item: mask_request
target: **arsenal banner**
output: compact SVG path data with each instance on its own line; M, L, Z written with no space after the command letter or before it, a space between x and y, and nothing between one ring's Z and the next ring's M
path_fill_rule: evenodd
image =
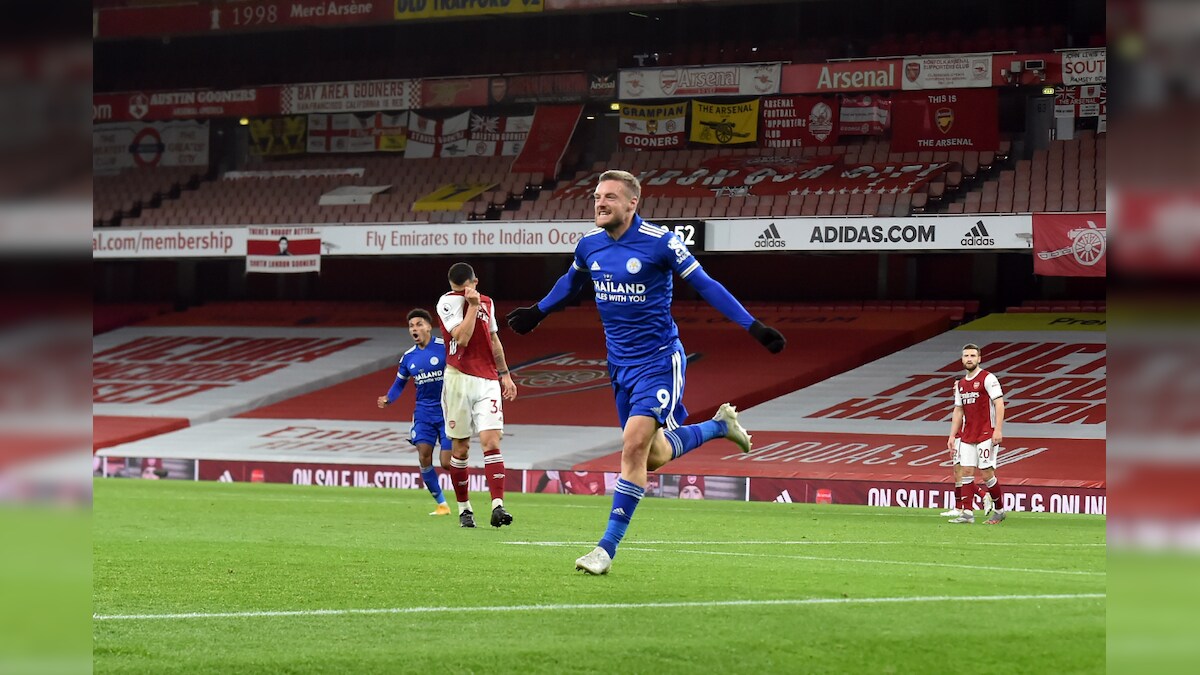
M837 158L820 158L821 162L803 159L768 157L735 158L721 157L703 163L702 167L664 167L639 173L643 197L735 197L777 195L868 194L892 194L913 192L949 169L950 163L874 164L845 165ZM555 199L582 199L591 195L600 172L592 172L555 192Z
M321 240L319 229L310 227L248 227L247 232L247 272L276 273L320 272Z
M460 157L467 155L467 133L470 117L469 111L441 120L437 120L423 116L414 111L409 113L408 138L405 156L411 158L452 157Z
M915 92L898 93L893 100L895 112L891 150L897 152L952 150L996 151L999 145L998 94L995 89L955 90L935 93Z
M843 95L839 97L840 105L840 135L882 135L891 128L891 114L892 104L891 99L878 95L866 94L862 95Z
M420 101L420 86L418 80L374 80L364 81L329 82L286 85L280 88L280 112L285 114L308 113L328 113L387 110L405 110L416 108Z
M292 116L250 120L249 130L250 151L260 156L280 156L302 154L306 151L306 116Z
M207 122L195 121L175 121L177 122L113 124L96 125L93 129L93 172L100 175L117 173L127 168L164 166L207 166L209 158L209 126Z
M308 116L308 134L307 149L309 153L358 153L382 151L401 152L405 151L407 113L387 113L380 112L361 114L321 114Z
M794 148L827 145L836 145L838 138L838 104L836 100L826 100L819 97L789 96L762 98L762 147L773 148Z
M749 96L780 93L781 63L765 63L752 65L729 65L677 68L655 68L622 70L619 74L619 100L640 99L688 98L699 96Z
M696 143L719 145L733 145L756 142L758 137L757 130L759 106L759 98L741 103L729 104L713 103L695 100L691 101L692 118L689 139Z
M1055 118L1064 118L1095 117L1106 114L1106 85L1083 85L1077 86L1061 85L1055 87Z
M521 116L489 116L472 113L470 117L470 127L466 149L468 155L481 156L514 156L519 154L527 138L533 119L533 115Z
M648 149L676 149L684 147L687 103L682 103L654 106L627 104L621 106L619 127L620 131L619 142L622 147Z
M1067 50L1062 53L1062 80L1065 85L1101 84L1106 82L1106 49Z
M904 60L902 84L902 90L975 88L990 88L992 84L992 54L981 55L947 56L908 58Z
M1070 213L1033 214L1034 274L1049 276L1106 276L1106 261L1107 233L1105 213L1074 214Z

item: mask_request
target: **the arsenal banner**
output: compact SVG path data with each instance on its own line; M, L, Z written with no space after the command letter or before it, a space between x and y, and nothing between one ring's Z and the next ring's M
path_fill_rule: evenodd
M781 93L827 93L880 90L885 91L898 89L900 73L904 64L898 59L872 61L854 61L819 64L790 64L783 67Z
M876 94L864 94L860 95L843 95L839 97L840 105L840 135L882 135L891 128L891 117L892 103L890 98Z
M705 161L702 167L664 167L639 173L643 197L734 197L777 195L870 194L895 194L912 192L945 172L950 165L946 163L880 164L842 164L839 158L819 158L825 161L772 157L732 158L723 157ZM555 198L581 199L591 195L600 172L592 172L555 192Z
M145 124L137 123L96 125L93 129L93 173L100 175L117 173L128 168L166 166L207 166L209 159L209 123L200 121L177 121Z
M811 96L789 96L785 97L771 97L762 99L762 147L773 148L794 148L827 145L836 145L839 136L838 123L838 100Z
M308 113L328 113L391 110L406 110L417 108L420 102L420 84L418 80L374 80L364 81L329 82L288 85L280 88L280 111L285 114Z
M250 120L249 129L250 151L260 156L278 156L302 154L306 151L306 116L292 116Z
M1086 276L1101 277L1106 276L1106 261L1107 233L1105 213L1076 214L1072 213L1050 213L1033 215L1034 274L1049 276Z
M1096 117L1106 114L1106 85L1061 85L1055 87L1055 118L1063 118Z
M521 116L507 116L483 115L472 113L470 119L470 127L466 149L468 155L481 156L514 156L519 154L527 138L533 119L533 115Z
M687 103L682 102L657 106L626 104L621 105L619 128L619 142L622 147L646 149L678 149L684 146L685 138Z
M408 137L405 155L410 158L461 157L466 155L467 132L471 112L466 111L445 119L437 120L423 116L414 111L409 113Z
M977 88L988 88L992 86L992 54L980 55L946 56L907 58L904 60L902 84L902 90Z
M999 147L998 95L996 89L960 90L933 93L927 92L902 92L894 97L894 117L891 150L895 152L954 150L994 151Z
M377 112L369 113L317 114L308 116L308 133L307 149L309 153L357 153L382 151L393 152L404 152L406 145L406 129L408 113L390 113Z
M284 273L320 272L321 238L319 229L311 227L248 227L247 232L247 272Z
M756 142L758 137L757 131L759 106L759 98L740 103L726 104L692 100L691 105L691 124L689 138L694 143L721 145L733 145Z

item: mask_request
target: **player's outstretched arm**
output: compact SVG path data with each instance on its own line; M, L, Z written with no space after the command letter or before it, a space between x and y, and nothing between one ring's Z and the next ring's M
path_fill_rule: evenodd
M522 335L529 333L540 324L548 314L559 310L581 292L584 287L587 278L573 263L565 274L561 276L547 295L536 304L526 307L517 308L506 315L506 322L513 331Z
M721 283L711 278L698 264L684 277L701 295L706 301L732 321L748 330L752 337L773 354L781 352L786 344L786 339L779 331L762 323L751 315L737 299L733 297Z
M396 400L401 394L408 379L397 376L391 387L385 396L380 396L377 400L377 406L382 409Z

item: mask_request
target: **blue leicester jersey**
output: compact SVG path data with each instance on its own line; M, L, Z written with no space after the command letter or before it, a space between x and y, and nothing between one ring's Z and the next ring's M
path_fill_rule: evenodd
M427 418L432 414L441 419L441 397L446 356L445 344L443 338L434 338L424 348L414 345L403 354L399 362L396 381L388 394L389 404L398 397L409 380L414 381L416 386L416 401L414 416L420 415Z
M678 345L678 329L671 314L673 272L686 279L700 268L700 264L676 235L668 229L643 220L635 213L631 227L616 241L602 227L586 233L576 245L573 265L579 272L590 275L598 309L605 331L609 362L615 365L635 365L649 361Z

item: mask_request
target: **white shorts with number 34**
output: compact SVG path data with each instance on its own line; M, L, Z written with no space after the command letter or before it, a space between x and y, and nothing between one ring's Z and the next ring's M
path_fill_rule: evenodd
M471 438L472 434L487 430L503 430L503 418L501 389L498 381L464 373L451 366L446 366L444 373L442 396L442 403L447 436L453 439Z
M967 443L959 439L957 445L954 456L954 463L967 467L976 467L982 469L995 469L997 465L997 456L999 448L994 448L990 438L977 444Z

